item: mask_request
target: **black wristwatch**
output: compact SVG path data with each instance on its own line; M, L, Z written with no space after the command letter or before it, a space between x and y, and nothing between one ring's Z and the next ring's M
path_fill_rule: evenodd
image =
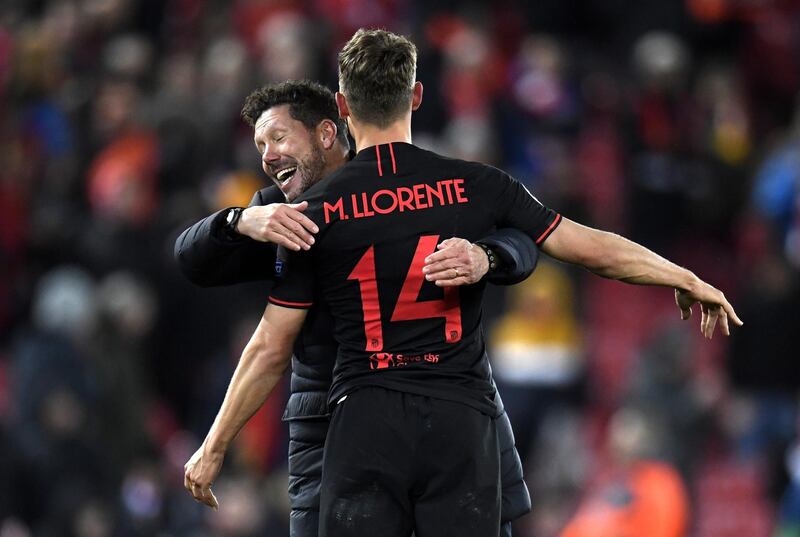
M492 248L484 244L478 242L477 245L486 253L489 264L489 268L486 274L491 274L497 270L501 264L501 261L498 255L494 252Z
M224 227L225 231L232 236L236 236L240 234L235 230L239 220L244 209L240 207L235 207L228 210L226 215L226 219Z

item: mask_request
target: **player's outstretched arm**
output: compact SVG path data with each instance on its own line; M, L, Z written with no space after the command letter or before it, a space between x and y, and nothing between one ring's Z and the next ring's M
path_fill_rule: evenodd
M701 303L701 331L705 337L711 339L718 320L724 335L730 335L729 322L739 325L743 324L722 292L703 281L690 271L673 263L638 244L615 234L591 228L563 218L562 222L540 246L542 251L558 260L580 265L601 276L633 284L671 287L675 289L677 304L681 310L682 319L689 319L694 303Z
M216 509L219 503L210 488L219 473L228 447L244 425L261 406L277 384L289 363L293 344L306 316L306 310L284 308L270 304L266 309L256 330L244 350L229 385L225 398L213 424L200 448L195 452L185 466L184 486L196 500Z

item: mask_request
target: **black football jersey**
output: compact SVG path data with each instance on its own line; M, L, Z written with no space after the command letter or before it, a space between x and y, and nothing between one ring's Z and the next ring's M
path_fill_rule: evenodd
M540 245L560 222L561 216L541 204L523 185L496 167L448 158L406 143L392 143L362 149L353 160L301 196L310 203L305 213L321 228L311 251L279 252L279 278L269 300L283 307L308 308L319 298L326 301L334 318L334 334L339 346L329 401L333 403L360 386L373 385L465 403L494 415L493 394L481 325L483 283L443 289L425 280L422 270L426 257L436 251L437 244L454 235L474 242L499 226L524 230Z

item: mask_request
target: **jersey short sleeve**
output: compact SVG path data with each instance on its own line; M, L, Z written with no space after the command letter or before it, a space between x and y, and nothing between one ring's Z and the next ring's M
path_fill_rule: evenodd
M314 278L312 260L312 253L308 251L291 251L281 246L278 250L275 269L275 283L269 297L269 302L276 305L289 308L308 309L313 305L314 297Z
M494 168L490 168L494 172L487 179L486 188L491 192L494 199L495 223L498 227L507 227L519 229L531 236L537 245L542 244L561 222L561 215L545 206L535 197L528 190L523 184L507 174Z

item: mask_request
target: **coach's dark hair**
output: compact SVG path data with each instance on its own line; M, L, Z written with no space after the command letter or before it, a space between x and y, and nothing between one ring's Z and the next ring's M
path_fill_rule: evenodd
M340 90L345 96L352 115L358 120L382 127L388 126L409 109L411 102L416 75L417 50L415 45L405 37L384 30L374 29L359 29L343 48L338 57Z
M309 80L293 80L264 86L252 92L245 100L241 113L242 118L253 128L258 119L264 111L276 106L288 104L290 116L294 119L301 122L307 129L312 130L324 119L329 119L337 125L337 136L344 147L349 148L346 122L340 118L334 95L327 87Z

